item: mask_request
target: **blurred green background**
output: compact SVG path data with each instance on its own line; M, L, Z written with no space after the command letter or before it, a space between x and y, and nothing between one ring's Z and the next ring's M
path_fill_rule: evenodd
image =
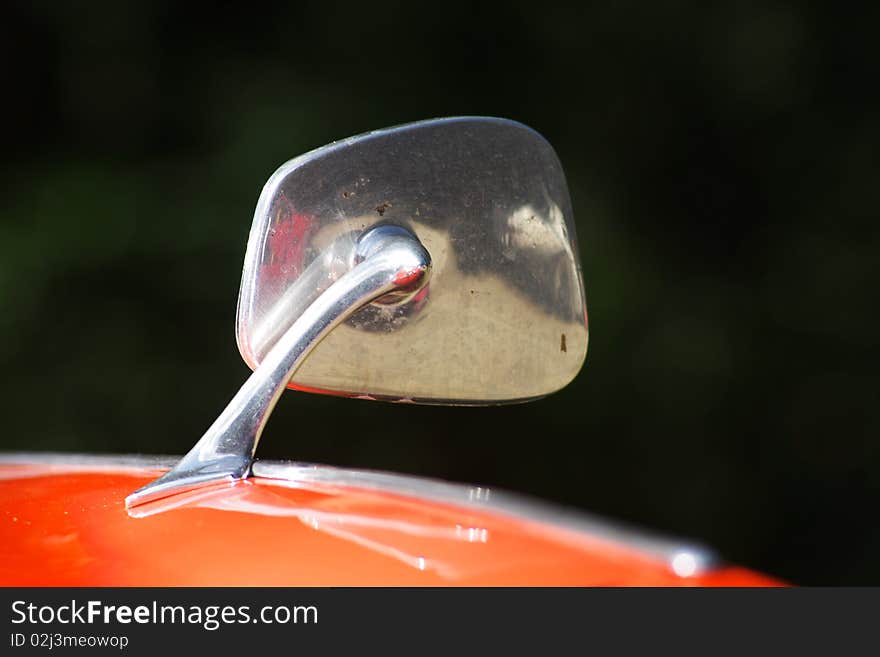
M745 2L610 2L564 10L542 3L240 3L230 8L170 2L10 3L0 28L4 188L0 210L0 449L183 453L192 445L249 373L234 347L233 325L240 270L254 205L265 179L282 161L332 140L392 124L442 115L483 114L513 118L536 128L555 146L568 174L578 228L591 322L591 345L584 371L568 389L536 404L484 409L409 407L287 393L273 416L259 455L409 472L501 486L710 543L730 559L799 583L880 583L880 462L877 371L878 208L880 204L877 9L851 14L839 3L822 6Z

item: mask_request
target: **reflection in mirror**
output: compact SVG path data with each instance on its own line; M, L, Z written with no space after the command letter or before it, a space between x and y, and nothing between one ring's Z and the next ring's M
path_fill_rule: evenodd
M312 280L315 265L324 282L350 265L345 243L374 225L390 224L409 228L432 256L432 281L404 308L372 304L357 312L323 341L292 377L290 388L361 397L434 403L475 404L521 401L546 395L564 386L576 375L585 358L588 335L584 295L570 202L562 169L552 148L540 135L519 123L498 119L469 117L427 121L362 135L308 153L285 164L269 179L258 204L248 246L239 302L237 335L240 352L251 367L258 367L264 355L311 297L290 302L290 290L303 278L307 290L320 294L321 282Z

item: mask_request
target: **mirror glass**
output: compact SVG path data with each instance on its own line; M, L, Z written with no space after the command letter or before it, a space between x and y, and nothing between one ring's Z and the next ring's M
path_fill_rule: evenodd
M352 266L357 239L366 229L379 224L402 226L413 232L432 256L431 282L418 294L401 302L389 298L363 308L332 332L310 353L288 387L314 392L417 403L488 404L528 400L554 392L574 378L585 359L588 335L586 307L570 200L562 168L551 146L538 133L519 123L496 118L466 117L424 121L369 133L331 144L284 163L266 184L259 199L248 243L238 307L236 334L240 353L252 369L309 303Z

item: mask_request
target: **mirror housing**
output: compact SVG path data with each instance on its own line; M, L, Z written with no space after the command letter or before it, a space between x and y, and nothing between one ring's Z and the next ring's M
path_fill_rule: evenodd
M538 133L517 122L483 116L429 120L386 129L339 141L286 162L267 182L258 202L247 248L238 306L236 334L241 356L255 370L269 349L316 296L353 265L352 254L360 234L379 224L409 229L430 253L433 269L430 284L408 303L367 305L328 335L296 372L288 387L347 396L425 403L490 404L535 399L564 387L579 371L586 355L588 335L586 307L570 200L562 168L551 146Z

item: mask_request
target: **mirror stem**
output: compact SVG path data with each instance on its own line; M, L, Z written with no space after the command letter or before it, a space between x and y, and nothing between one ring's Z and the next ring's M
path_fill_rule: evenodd
M274 407L293 375L315 346L333 329L365 305L389 295L410 297L423 288L430 278L431 257L411 231L395 226L383 225L370 228L359 239L354 256L355 265L309 305L270 349L261 363L198 442L172 470L127 497L125 505L129 508L213 482L230 482L248 477L262 431Z

